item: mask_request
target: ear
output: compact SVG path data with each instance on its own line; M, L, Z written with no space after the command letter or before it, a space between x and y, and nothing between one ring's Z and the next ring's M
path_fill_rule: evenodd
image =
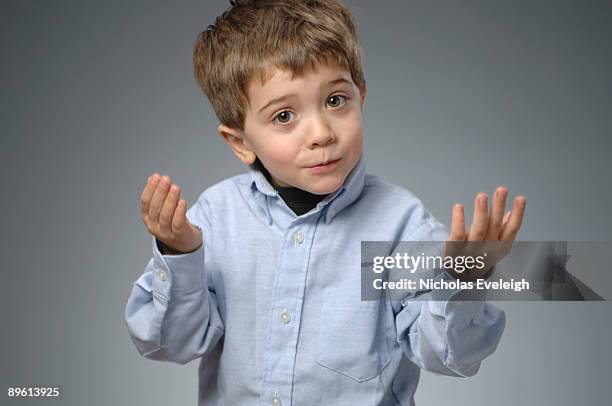
M255 162L256 155L248 141L244 136L242 131L220 124L218 128L218 132L221 137L228 145L237 157L245 164L249 165Z
M364 82L363 89L360 89L360 101L361 107L363 110L363 105L366 97L367 91L367 86Z

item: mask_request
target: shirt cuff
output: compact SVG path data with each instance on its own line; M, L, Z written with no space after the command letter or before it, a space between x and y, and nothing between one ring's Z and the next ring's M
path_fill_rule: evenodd
M425 304L431 313L446 318L450 324L468 325L472 320L481 316L485 310L486 291L470 289L464 289L456 288L458 289L434 290L431 296L432 300L427 301ZM444 269L440 275L441 279L449 281L457 281L449 274Z
M189 253L174 255L165 255L160 252L156 238L152 235L152 246L154 261L154 271L156 275L154 279L153 287L154 291L169 299L171 293L176 293L201 289L205 286L205 275L204 262L205 256L203 242L198 249Z

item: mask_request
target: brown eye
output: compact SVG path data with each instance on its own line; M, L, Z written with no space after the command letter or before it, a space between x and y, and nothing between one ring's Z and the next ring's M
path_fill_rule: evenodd
M282 124L285 124L289 122L292 114L290 111L281 111L275 118L275 120Z
M328 105L333 108L339 107L345 103L347 98L345 96L341 95L332 95L328 100Z

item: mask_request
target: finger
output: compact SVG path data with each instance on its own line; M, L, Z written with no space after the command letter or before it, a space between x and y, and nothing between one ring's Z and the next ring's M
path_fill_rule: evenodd
M451 227L450 234L448 240L451 241L465 241L465 228L464 207L460 204L455 204L452 210L451 219Z
M148 214L150 202L156 187L159 180L159 174L155 173L149 177L140 197L140 209L143 220L148 217Z
M493 200L491 210L488 226L488 230L486 235L488 240L498 240L503 220L506 201L508 191L506 187L500 185L496 190L493 196Z
M508 210L505 214L502 223L502 228L506 225L510 216L511 212L511 210ZM501 229L500 232L501 234Z
M164 203L160 212L159 221L160 231L165 234L169 234L172 232L172 228L171 224L176 207L180 197L180 189L178 185L172 184L170 187Z
M487 195L485 193L481 193L476 196L474 207L474 216L472 224L470 231L468 235L468 241L482 241L485 236L486 236L488 223Z
M184 199L180 199L178 203L172 219L172 231L178 234L183 230L187 223L186 214L186 210L187 204Z
M164 201L171 183L171 178L168 176L162 176L152 198L149 209L149 219L151 222L158 223L159 219L159 215Z
M522 221L526 205L526 199L522 196L518 196L514 201L507 223L503 227L501 231L500 239L503 241L510 242L514 240L520 228Z

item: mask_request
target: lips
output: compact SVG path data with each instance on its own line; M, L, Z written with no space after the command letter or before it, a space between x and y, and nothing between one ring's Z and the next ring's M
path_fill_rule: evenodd
M311 166L307 166L310 168L314 168L315 167L329 165L327 164L333 163L339 160L340 159L334 159L326 161L317 164Z

